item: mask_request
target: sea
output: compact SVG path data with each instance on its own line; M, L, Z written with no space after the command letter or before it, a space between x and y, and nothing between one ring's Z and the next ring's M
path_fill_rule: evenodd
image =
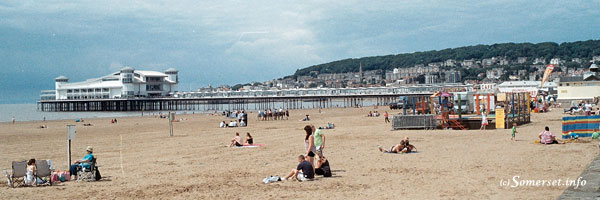
M113 118L120 117L143 116L141 111L117 112L99 112L95 111L93 112L43 112L37 109L37 104L0 104L0 122L10 122L13 118L17 121L32 121L55 120L61 120L93 118ZM181 110L174 113L181 114L204 113L209 113L216 112L213 110ZM303 102L302 108L307 109L316 108L314 102ZM167 113L170 111L144 111L143 115L151 115L163 113ZM333 101L332 103L333 107L344 107L344 101ZM372 106L377 103L371 100L367 100L363 102L363 106ZM273 103L274 108L284 107L284 105L280 103ZM250 111L254 110L257 106L251 103L248 107Z
M12 121L13 117L17 121L32 121L55 120L60 120L94 118L107 118L118 117L141 116L142 112L141 111L127 112L42 112L37 109L37 104L0 104L0 122L8 122ZM193 112L198 113L202 111L179 111L176 113L191 113ZM147 115L158 114L158 111L154 112L148 112L146 111L142 114ZM161 113L165 113L169 111L164 111Z

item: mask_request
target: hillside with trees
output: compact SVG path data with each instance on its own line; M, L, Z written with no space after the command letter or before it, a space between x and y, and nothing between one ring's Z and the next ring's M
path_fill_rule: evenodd
M479 45L420 52L408 53L393 55L365 57L354 59L346 59L312 66L297 70L293 76L298 76L309 75L311 71L316 71L320 73L334 73L357 72L362 63L363 71L374 70L391 70L394 68L402 68L411 67L420 64L428 65L428 63L443 62L449 59L456 60L458 64L461 60L473 59L478 60L495 57L505 57L510 60L517 60L518 57L528 57L531 63L533 58L542 58L546 59L546 63L553 58L569 61L574 58L589 59L600 54L600 40L589 40L587 41L567 42L559 44L552 42L534 43L505 43L489 45ZM564 65L575 65L574 63L568 62ZM466 77L474 73L465 72Z

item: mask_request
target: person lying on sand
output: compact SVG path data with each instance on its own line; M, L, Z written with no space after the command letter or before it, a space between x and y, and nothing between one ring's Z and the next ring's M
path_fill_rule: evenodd
M238 135L240 134L236 132L235 136L236 137L232 138L231 143L229 146L229 147L233 147L234 146L239 147L243 146L242 138Z
M543 144L563 144L559 142L556 139L555 135L554 135L549 131L549 127L546 126L544 131L538 134L538 138L540 139L540 143Z
M314 179L314 173L315 173L312 165L310 162L306 161L304 155L299 155L298 158L298 162L299 162L298 166L289 173L286 177L282 178L282 181L292 178L293 178L299 181L303 181L310 180Z
M404 150L405 143L403 139L400 143L401 144L397 144L391 147L390 150L386 150L384 149L380 146L378 146L378 148L381 152L386 153L397 153L402 152L403 148Z
M391 147L390 150L386 150L379 146L378 147L379 150L384 153L409 153L415 151L416 151L416 147L415 147L409 143L409 138L407 137L406 136L404 140L401 140L400 144L397 144Z

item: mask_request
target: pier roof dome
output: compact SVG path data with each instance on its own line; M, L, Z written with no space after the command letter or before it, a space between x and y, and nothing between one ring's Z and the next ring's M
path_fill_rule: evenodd
M595 63L591 65L589 69L589 70L593 72L597 72L598 71L598 67Z
M166 74L173 73L178 73L178 70L174 68L170 68L166 70L165 71Z
M56 78L55 79L56 82L67 82L68 81L68 77L64 76L60 75L62 76L60 76Z
M134 70L134 68L127 66L120 69L122 70L119 71L124 72L133 72Z

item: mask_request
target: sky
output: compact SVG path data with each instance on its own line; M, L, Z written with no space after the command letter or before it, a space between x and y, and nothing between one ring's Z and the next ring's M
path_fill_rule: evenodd
M54 77L66 75L73 82L99 77L117 71L125 65L138 69L163 71L171 66L179 70L180 90L187 91L210 85L233 84L269 80L293 74L297 69L342 59L433 50L480 44L489 44L509 42L568 42L600 38L600 0L564 1L547 0L527 1L505 0L473 1L417 0L371 1L346 0L342 1L246 1L178 0L172 1L134 0L130 1L112 0L48 1L2 0L0 6L0 104L15 103L34 103L39 98L40 90L54 89Z

